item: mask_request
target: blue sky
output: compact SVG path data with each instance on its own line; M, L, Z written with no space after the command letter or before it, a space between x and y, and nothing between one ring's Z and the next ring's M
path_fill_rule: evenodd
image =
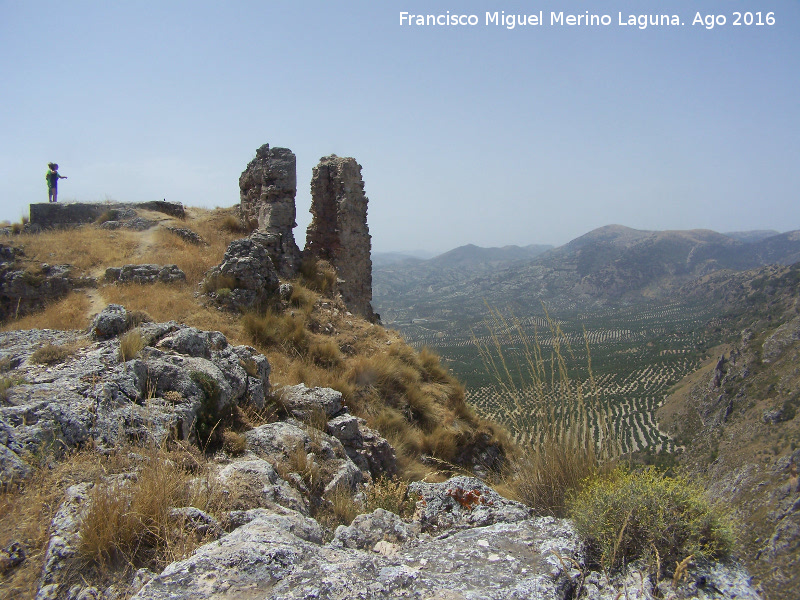
M62 201L142 201L164 198L193 206L232 206L238 202L238 176L262 143L291 148L298 157L298 243L303 245L308 218L310 171L323 155L354 156L363 167L374 250L444 250L470 242L484 246L538 243L562 244L596 227L616 223L642 229L800 229L800 4L797 0L611 1L280 1L46 2L0 0L0 219L19 220L31 202L46 201L46 162L55 161L69 178L58 189ZM400 26L400 13L444 14L478 15L479 26ZM537 14L542 10L546 25L508 28L485 24L485 12ZM678 14L684 25L640 28L618 25L619 14ZM550 26L550 11L584 14L610 15L610 26ZM736 12L774 13L775 25L733 26ZM710 29L690 24L697 13L726 15L727 24Z

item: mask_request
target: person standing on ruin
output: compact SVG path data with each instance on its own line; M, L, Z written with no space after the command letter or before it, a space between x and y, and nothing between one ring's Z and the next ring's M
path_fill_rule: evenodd
M58 172L58 164L54 163L48 163L48 170L46 174L46 178L48 189L48 194L49 202L57 202L57 187L59 179L66 179L66 176L61 176Z

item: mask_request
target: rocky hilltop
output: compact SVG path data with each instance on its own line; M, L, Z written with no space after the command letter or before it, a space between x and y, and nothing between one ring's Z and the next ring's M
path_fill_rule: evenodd
M201 599L240 597L279 598L367 598L428 597L513 599L617 598L625 589L635 589L640 599L666 592L684 598L706 598L708 586L689 581L673 588L664 581L659 587L634 567L612 579L588 569L581 542L568 520L533 517L529 507L502 497L479 479L459 476L440 483L413 483L405 494L417 509L404 517L381 508L368 510L331 534L313 517L315 506L331 502L342 489L352 493L396 470L395 450L362 420L349 413L340 393L329 388L285 387L279 395L281 412L279 419L243 430L241 447L225 446L201 472L189 465L187 486L217 489L228 508L213 515L193 506L165 506L168 521L201 540L193 554L155 573L144 567L114 583L104 585L102 571L84 570L79 578L75 569L86 562L86 528L105 488L123 496L145 478L144 471L166 458L134 453L129 469L70 486L51 523L36 599L76 598ZM110 305L94 319L89 333L44 330L0 333L0 360L18 383L8 388L0 412L1 465L4 484L29 475L25 459L55 445L63 449L87 446L111 456L132 441L152 447L201 436L243 407L261 410L270 402L270 364L251 347L231 345L222 333L205 331L174 322L134 324L136 317L119 305ZM758 598L743 572L729 565L715 564L700 567L698 577L713 584L713 589L740 598ZM20 542L6 545L4 570L16 568L27 560ZM57 359L42 365L36 351L50 345L68 350ZM140 340L139 350L130 358L124 349L132 334Z
M88 600L134 598L554 598L566 600L636 597L708 598L717 595L758 599L746 573L731 562L711 562L730 555L717 517L710 512L702 533L661 539L660 531L629 543L632 514L648 507L634 503L613 527L616 539L626 539L623 555L600 552L601 539L563 518L567 505L544 505L528 492L552 472L526 470L542 462L466 403L466 391L430 350L414 351L396 333L377 324L370 305L370 238L366 224L367 200L359 166L353 158L324 157L312 175L313 219L303 253L294 242L295 158L290 149L260 147L240 178L240 205L234 209L163 211L166 206L110 206L88 224L84 207L59 207L60 226L11 226L2 253L3 328L0 334L0 585L9 598ZM506 248L482 257L489 271L518 250ZM622 478L603 474L593 458L586 475L615 486ZM474 250L448 256L454 270L464 269ZM664 509L681 518L686 507Z

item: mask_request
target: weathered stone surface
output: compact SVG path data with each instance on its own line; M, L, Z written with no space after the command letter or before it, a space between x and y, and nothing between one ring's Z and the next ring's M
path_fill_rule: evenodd
M97 282L91 278L73 277L71 265L57 265L41 264L36 269L18 267L17 260L24 255L22 249L0 245L0 297L0 320L17 316L21 316L42 308L49 302L61 298L74 288L92 286Z
M342 411L344 407L342 393L330 388L309 388L303 384L282 387L279 396L282 404L290 414L299 420L306 421L310 419L315 411L323 411L328 419Z
M410 598L517 600L571 600L577 596L597 600L617 600L621 595L648 600L659 597L707 599L723 597L759 600L745 573L732 564L697 565L690 570L690 577L676 588L663 581L656 591L645 569L636 564L620 574L600 574L587 571L581 543L569 521L550 517L517 519L509 512L501 513L512 519L482 526L465 523L436 536L418 532L418 525L405 523L398 516L380 509L357 517L349 527L339 527L332 542L324 546L322 530L316 521L292 509L277 506L230 512L225 522L230 533L197 549L190 558L170 564L158 576L148 572L137 574L131 588L138 600L190 600L240 598L279 600L321 598L332 600ZM67 589L67 568L76 551L80 519L89 506L91 483L71 487L53 523L38 600L102 595L90 582ZM175 521L199 528L207 526L218 532L214 519L191 506L173 509ZM468 488L464 477L442 484L444 489ZM441 510L449 510L442 502Z
M177 523L181 524L184 528L189 529L202 536L209 536L218 537L221 532L221 528L219 523L213 516L195 507L190 506L169 509L169 517Z
M269 509L257 508L244 511L230 511L228 521L231 531L257 520L265 521L301 539L314 544L321 544L323 540L323 532L317 521L300 512L281 506L274 506Z
M413 482L408 489L409 493L419 494L423 499L417 504L418 516L423 531L437 531L453 527L469 527L484 526L496 523L512 523L530 518L532 510L521 503L509 500L501 496L482 481L476 478L459 476L442 483Z
M204 287L208 290L208 295L221 305L232 310L245 310L263 305L278 293L279 281L268 247L273 235L261 232L256 232L249 237L233 241L228 247L220 265L209 270L205 277Z
M363 475L356 465L350 460L341 444L337 439L317 430L310 431L298 421L290 418L288 421L265 424L249 431L245 435L248 450L275 465L281 465L286 469L293 469L296 463L295 454L301 452L305 454L306 468L309 472L317 472L314 485L321 489L324 496L339 487L345 487L354 491L357 485L363 482ZM300 473L295 473L296 477L291 478L294 485L308 496L314 491L306 487Z
M173 227L167 226L166 229L189 243L200 246L207 245L200 235L188 228Z
M335 417L328 422L328 433L338 439L342 444L348 456L364 474L373 478L386 477L390 478L397 473L397 462L395 450L378 432L366 426L366 421L351 414L347 413Z
M67 488L65 499L59 508L51 523L50 538L45 555L44 565L38 591L35 600L57 600L63 597L63 585L66 575L65 571L69 561L76 555L79 543L79 532L82 519L90 505L89 496L92 484L84 483Z
M401 545L416 536L416 532L397 515L380 508L371 513L358 515L349 526L338 526L330 546L363 550L373 550L378 543L382 541L397 545Z
M168 283L172 283L186 280L185 273L174 264L168 265L144 264L129 264L122 267L111 267L106 269L105 276L105 281L112 282L146 284L159 282Z
M407 598L461 598L566 600L575 584L577 571L564 567L555 554L572 559L580 544L566 522L545 519L466 530L444 538L422 538L411 542L399 552L386 556L374 552L310 543L291 534L283 527L276 528L263 519L255 519L215 543L201 548L193 557L170 566L136 595L138 599L253 597L269 599L327 598L331 600Z
M279 477L272 465L266 460L255 457L249 457L234 461L220 470L218 476L219 482L228 495L228 505L238 509L246 509L258 507L269 508L279 505L304 514L308 514L308 504L302 496L285 481Z
M59 363L47 366L31 363L30 358L34 351L45 344L61 345L86 340L86 334L41 330L0 332L0 359L12 369L10 376L22 382L8 389L0 410L0 481L25 475L25 456L50 448L71 448L92 440L100 447L116 445L130 439L160 443L171 436L183 439L192 436L194 419L203 405L222 411L231 405L252 403L263 406L265 392L269 390L269 366L265 358L247 346L230 346L220 332L206 332L173 323L143 323L139 329L146 345L136 358L120 363L118 358L119 340L115 337L83 345ZM119 328L124 324L126 312L122 306L110 310Z
M792 320L777 328L764 342L762 348L762 362L767 363L774 362L782 353L789 346L800 340L800 317L797 317Z
M304 256L314 257L328 261L335 268L340 279L338 286L345 304L352 312L368 318L375 317L371 307L372 287L371 239L367 224L367 199L361 174L361 166L352 158L343 158L332 155L322 158L313 171L311 185L312 203L311 208L312 220L307 229L307 237Z
M244 221L253 225L257 224L258 230L268 237L261 243L268 249L276 270L285 278L290 278L298 272L300 257L300 253L294 239L293 229L296 225L295 219L296 215L295 201L296 189L296 157L288 148L270 148L268 143L256 150L256 157L249 163L239 179L240 193L240 210Z

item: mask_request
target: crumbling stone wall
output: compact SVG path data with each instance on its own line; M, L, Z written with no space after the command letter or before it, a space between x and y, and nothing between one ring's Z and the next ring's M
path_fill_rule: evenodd
M185 218L185 210L181 203L168 202L164 200L140 203L37 203L29 205L30 224L42 228L52 228L74 226L93 222L105 213L118 213L120 218L123 214L135 217L135 209L150 210L159 212L182 219Z
M240 211L244 222L257 227L274 265L280 275L287 278L295 275L299 269L300 253L293 236L293 229L296 225L295 197L296 193L296 158L293 152L286 148L270 148L269 144L265 144L256 150L256 157L249 163L239 179L240 193Z
M368 318L375 318L371 307L372 289L371 239L367 224L367 209L368 199L365 194L360 165L353 158L332 156L323 157L313 171L311 185L312 203L311 208L312 220L307 230L307 238L304 255L326 260L334 266L340 279L339 288L346 306L352 312Z

